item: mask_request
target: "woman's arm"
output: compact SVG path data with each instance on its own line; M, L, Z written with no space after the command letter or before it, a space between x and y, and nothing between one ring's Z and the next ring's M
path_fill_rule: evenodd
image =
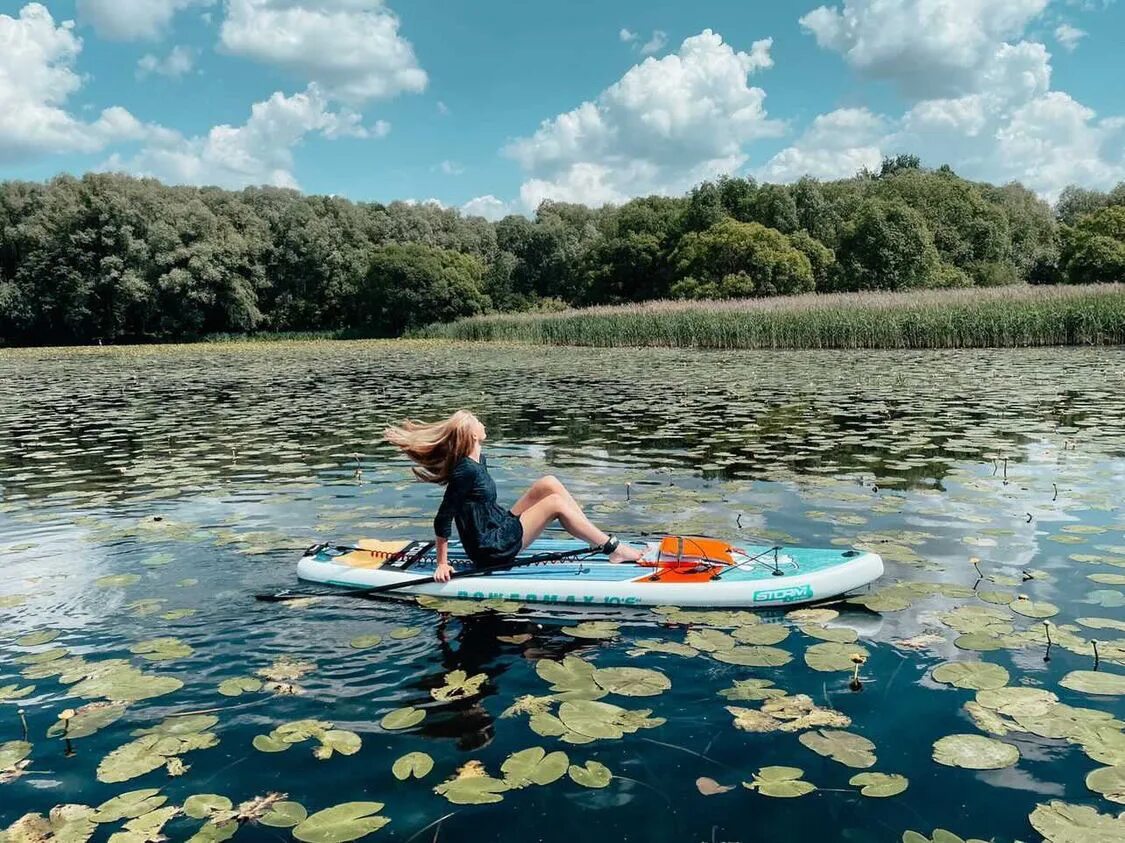
M437 536L435 542L437 553L437 566L434 575L435 581L444 583L449 581L452 575L453 571L448 559L448 537Z

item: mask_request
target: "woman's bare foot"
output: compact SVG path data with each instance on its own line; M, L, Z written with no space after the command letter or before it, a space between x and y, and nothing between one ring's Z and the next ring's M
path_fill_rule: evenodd
M621 543L608 557L609 562L619 564L637 562L643 557L643 553L635 547L625 543Z

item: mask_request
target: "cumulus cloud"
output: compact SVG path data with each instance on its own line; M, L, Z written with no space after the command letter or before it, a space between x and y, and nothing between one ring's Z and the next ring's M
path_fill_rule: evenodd
M138 78L143 79L150 75L159 75L171 78L179 78L187 74L194 68L195 52L191 48L184 46L175 46L166 57L161 58L153 54L147 54L138 61L136 73Z
M662 50L666 45L668 40L667 33L661 30L654 30L649 40L640 47L640 52L644 55L649 55L654 54Z
M227 0L226 15L220 30L220 45L226 52L280 67L318 85L331 96L356 103L424 90L428 82L426 72L419 66L411 44L399 34L399 18L380 0Z
M749 74L772 66L770 38L755 43L749 52L736 51L717 34L708 29L684 41L677 52L659 59L649 58L629 70L624 76L593 100L543 122L534 134L511 142L504 153L519 163L529 177L520 190L524 202L530 209L546 198L595 204L620 201L642 193L679 193L701 179L736 170L747 160L746 145L758 139L782 134L783 124L768 118L764 107L765 91L747 84Z
M347 136L370 137L371 131L363 127L360 114L350 111L333 111L329 107L327 98L314 84L305 91L288 97L278 91L267 100L253 105L249 119L241 126L219 125L202 137L188 137L168 131L131 157L113 156L103 165L104 169L156 177L170 182L200 185L217 185L234 189L260 184L293 188L300 187L293 172L293 150L309 135L318 134L331 139Z
M847 108L838 110L816 117L808 130L791 146L781 151L755 173L760 179L772 182L792 182L806 175L824 179L848 177L864 168L877 169L883 157L883 148L891 131L891 121L864 108Z
M1056 41L1069 51L1074 51L1082 40L1089 34L1085 31L1067 23L1063 23L1056 28L1054 33Z
M73 68L82 48L82 41L74 34L72 22L56 23L47 8L35 2L25 6L17 17L0 14L0 107L0 162L23 160L45 154L73 152L96 152L113 142L143 138L159 130L144 125L126 110L119 107L108 108L93 122L80 121L66 110L67 100L82 87L83 81Z
M765 166L762 174L788 180L807 172L825 177L847 176L855 162L867 166L884 154L912 152L931 163L948 163L967 176L994 181L1018 180L1052 201L1069 182L1106 188L1125 177L1125 118L1101 118L1067 93L1051 89L1051 57L1044 44L1020 39L1026 26L1040 14L1046 0L1013 0L1007 3L989 3L984 0L846 0L843 9L821 7L800 20L822 46L840 52L846 62L861 74L891 81L913 100L909 109L898 118L850 115L865 130L857 132L835 127L848 110L818 117L809 131Z
M636 41L640 35L626 28L621 28L619 31L619 40L624 43L630 43Z
M202 7L211 6L216 0L77 0L77 10L80 23L92 25L100 37L109 39L126 41L158 38L167 32L176 13L193 6Z
M511 206L507 203L490 194L473 198L461 206L461 212L467 216L479 216L494 222L508 215L513 212Z
M997 44L1021 34L1029 23L1041 14L1050 0L848 0L840 7L822 6L800 18L800 24L815 37L819 46L840 53L849 66L867 77L891 81L907 96L919 99L956 96L981 87L983 76L991 72Z
M443 160L437 165L437 169L445 175L461 175L464 171L464 167L455 161L447 160Z

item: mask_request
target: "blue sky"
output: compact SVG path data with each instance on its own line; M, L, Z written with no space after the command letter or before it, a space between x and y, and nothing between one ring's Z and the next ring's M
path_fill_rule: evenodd
M1111 0L842 0L824 5L808 2L573 0L556 4L512 0L48 0L38 3L0 0L0 178L45 179L63 171L118 170L184 183L241 186L266 182L363 200L430 199L492 217L531 210L545 197L599 204L654 192L678 194L700 180L728 172L776 181L846 176L890 153L917 151L928 164L949 163L968 176L996 181L1018 179L1050 200L1069 182L1104 188L1125 179L1125 102L1121 92L1125 5Z

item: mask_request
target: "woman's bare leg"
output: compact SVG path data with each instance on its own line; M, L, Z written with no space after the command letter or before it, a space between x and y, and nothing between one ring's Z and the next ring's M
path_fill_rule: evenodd
M557 477L550 474L535 481L525 494L518 500L511 510L513 514L519 516L531 506L551 494L560 494L567 498L577 507L578 505L570 493Z
M593 546L604 545L608 540L608 535L592 524L582 511L569 496L557 493L552 493L531 505L519 515L524 532L523 547L525 548L541 535L548 525L557 519L569 534ZM641 557L641 552L623 543L609 558L611 562L623 562L634 561Z

